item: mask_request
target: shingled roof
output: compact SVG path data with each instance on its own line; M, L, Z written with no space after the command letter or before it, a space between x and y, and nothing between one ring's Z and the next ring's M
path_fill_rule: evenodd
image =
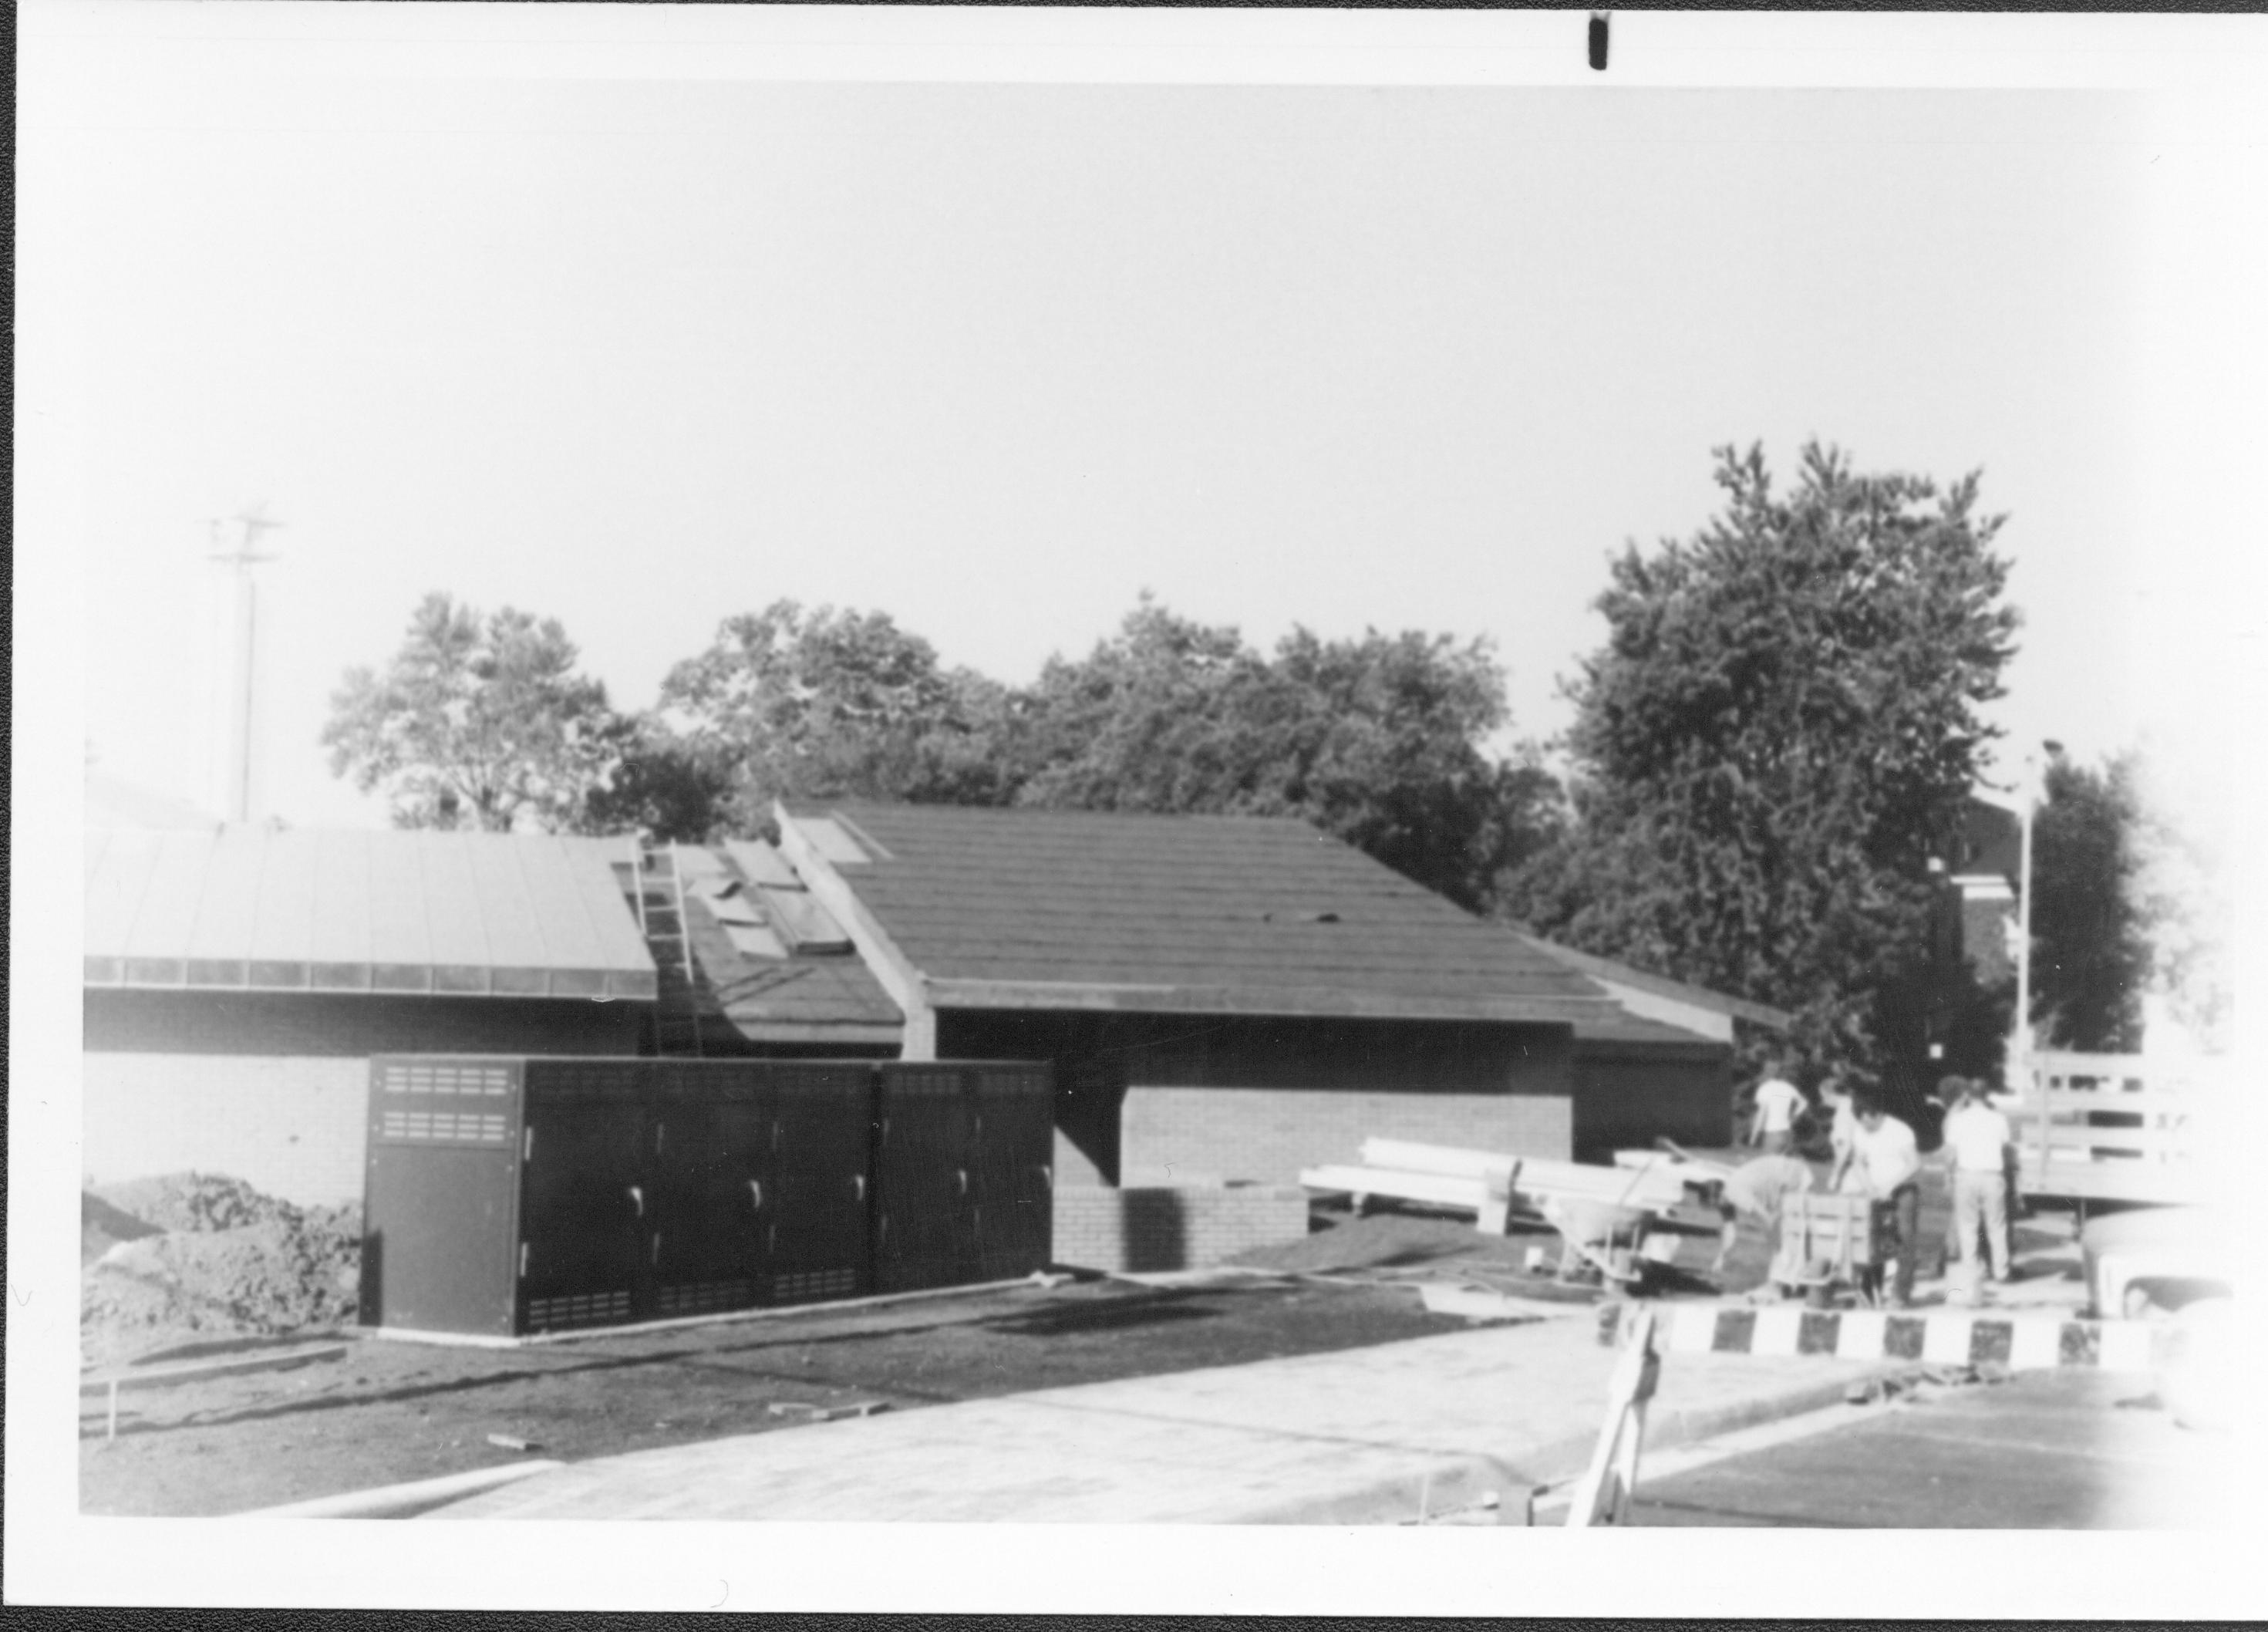
M828 937L831 920L814 921L799 881L766 845L738 842L717 847L673 846L673 864L687 878L685 931L703 978L697 1002L706 1036L711 1023L723 1021L749 1042L895 1044L903 1020L901 1012L846 942Z
M1088 1008L1572 1023L1610 1019L1616 1006L1587 978L1297 819L849 804L782 809L782 849L885 973L893 965L932 1008Z
M1786 1031L1794 1023L1789 1012L1664 977L1613 960L1579 951L1522 930L1513 932L1524 943L1570 968L1604 982L1615 983L1742 1020L1773 1031Z

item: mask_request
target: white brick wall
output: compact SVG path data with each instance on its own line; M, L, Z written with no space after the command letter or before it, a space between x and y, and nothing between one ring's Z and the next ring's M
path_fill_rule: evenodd
M302 1205L359 1200L363 1192L368 1065L362 1058L87 1052L84 1058L82 1176L99 1185L188 1169L238 1177L264 1192Z
M1174 1184L1196 1177L1291 1185L1306 1166L1358 1160L1362 1141L1376 1136L1566 1160L1572 1155L1572 1101L1565 1094L1472 1094L1290 1089L1176 1088L1132 1086L1122 1108L1121 1170L1129 1180L1151 1184L1170 1173Z
M1308 1231L1307 1193L1296 1186L1256 1186L1058 1189L1054 1200L1053 1260L1059 1264L1108 1272L1154 1272L1206 1266L1248 1249L1303 1239Z

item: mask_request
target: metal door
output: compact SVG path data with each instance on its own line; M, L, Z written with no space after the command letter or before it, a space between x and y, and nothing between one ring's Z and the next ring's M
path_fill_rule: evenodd
M980 1278L981 1262L976 1234L977 1177L971 1141L975 1097L964 1067L933 1064L887 1064L880 1067L873 1161L875 1290L887 1293L967 1283Z
M975 1101L971 1130L972 1155L978 1178L975 1223L982 1280L1001 1280L1025 1276L1045 1267L1051 1258L1053 1123L1052 1073L1045 1064L973 1067Z
M766 1067L771 1163L778 1197L775 1207L768 1194L764 1226L772 1301L784 1303L861 1295L873 1288L869 1253L870 1141L874 1122L874 1070L868 1065L775 1062Z
M747 1063L696 1064L655 1065L645 1133L653 1235L650 1244L654 1316L670 1318L746 1308L763 1301L767 1273L760 1211L770 1186L768 1100L760 1070Z
M644 1168L645 1120L637 1065L559 1067L543 1070L533 1060L527 1067L522 1168L519 1273L520 1329L525 1332L617 1323L639 1317L650 1304L652 1181Z
M517 1063L509 1060L377 1057L372 1060L358 1318L367 1326L506 1336L513 1331L519 1087Z

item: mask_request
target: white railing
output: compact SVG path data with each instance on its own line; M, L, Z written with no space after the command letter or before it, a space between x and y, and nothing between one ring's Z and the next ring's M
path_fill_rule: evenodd
M2117 1182L2124 1178L2153 1191L2181 1179L2200 1148L2202 1114L2216 1085L2216 1061L2163 1060L2146 1056L2043 1051L2033 1056L2029 1082L2023 1092L2003 1104L2014 1126L2028 1188L2053 1191L2059 1180Z

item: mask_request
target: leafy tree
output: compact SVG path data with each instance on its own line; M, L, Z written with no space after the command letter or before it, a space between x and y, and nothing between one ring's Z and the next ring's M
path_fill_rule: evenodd
M1843 454L1807 445L1793 490L1775 494L1760 449L1718 451L1724 512L1690 539L1623 551L1597 603L1609 633L1567 688L1578 714L1565 744L1574 767L1568 831L1507 882L1506 910L1573 945L1794 1011L1798 1046L1820 1060L1918 1075L1926 1014L1933 889L1927 862L1953 823L1992 732L1978 711L1999 693L2019 617L1999 603L2008 567L1990 547L2001 519L1977 515L1974 475L1944 490L1917 476L1859 474Z
M2033 831L2032 1016L2053 1046L2091 1052L2128 1052L2140 1045L2141 994L2151 971L2151 951L2139 888L2140 805L2132 757L2113 757L2102 771L2087 768L2058 753L2047 764L2044 801L2035 816Z
M1175 616L1145 595L1116 633L1080 661L1051 660L1007 736L1023 804L1139 811L1293 815L1311 821L1414 879L1471 907L1482 905L1491 882L1529 834L1520 817L1543 791L1535 764L1506 765L1487 756L1481 743L1506 720L1501 675L1487 646L1411 632L1331 641L1296 628L1268 659L1248 646L1234 628L1206 626Z
M2162 1006L2161 1015L2194 1046L2214 1052L2226 1046L2233 1007L2228 953L2235 916L2213 822L2199 819L2195 789L2178 793L2164 784L2162 766L2139 778L2146 787L2135 834L2136 892L2151 952L2146 992Z
M351 775L361 791L385 790L397 826L560 831L575 824L589 793L605 782L622 756L626 733L600 683L578 673L578 652L558 623L506 607L489 617L438 592L427 595L414 612L403 644L383 673L364 667L350 669L332 698L332 715L322 734L335 776Z
M943 669L928 641L900 630L887 614L804 607L784 599L757 612L725 619L710 649L674 667L661 687L661 708L685 722L685 742L704 763L730 767L733 786L725 803L725 820L740 831L761 831L775 799L841 796L936 801L995 802L1005 796L978 735L1006 707L1001 689L969 673Z
M734 779L732 768L714 754L674 735L659 717L645 714L627 721L622 755L607 783L591 789L573 823L576 831L594 835L638 832L659 843L706 843L724 831Z

